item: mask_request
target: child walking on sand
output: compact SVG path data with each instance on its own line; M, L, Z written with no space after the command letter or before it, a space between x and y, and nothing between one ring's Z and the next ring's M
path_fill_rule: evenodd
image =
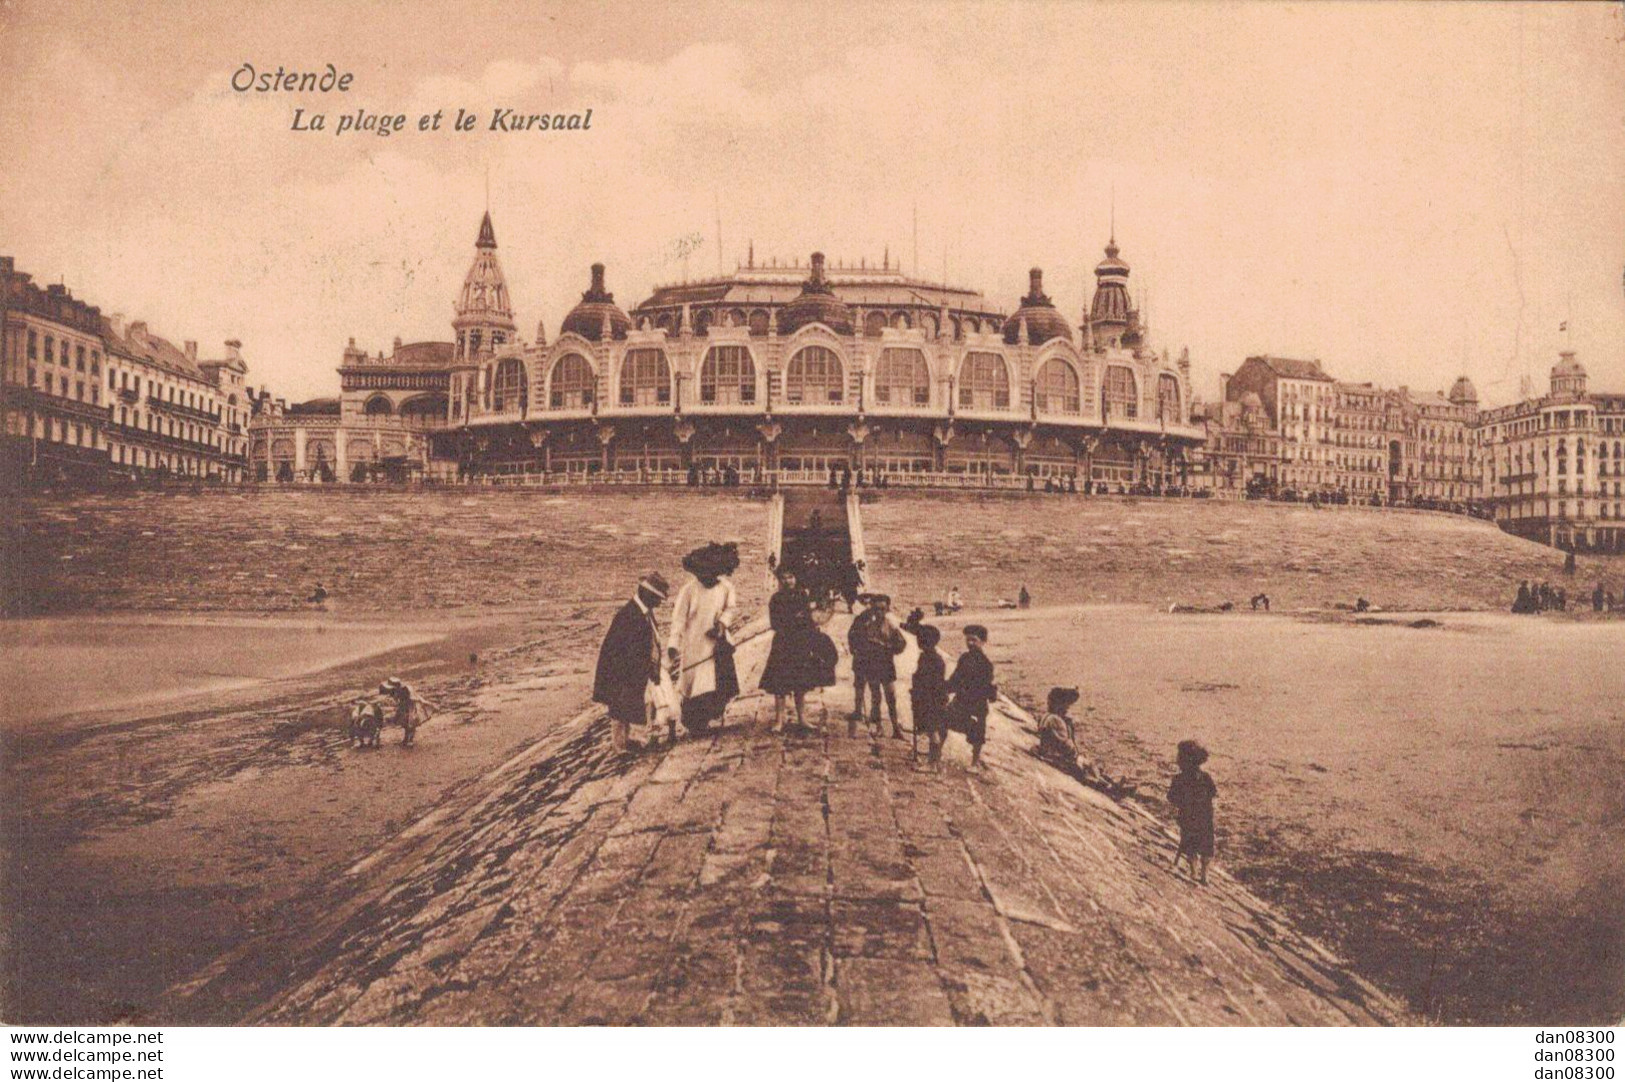
M1168 791L1168 801L1176 808L1181 840L1173 862L1175 870L1181 857L1185 858L1189 870L1199 883L1206 884L1208 864L1214 852L1213 802L1216 796L1216 786L1212 779L1201 767L1208 758L1208 751L1196 740L1188 739L1177 744L1177 761L1179 770Z

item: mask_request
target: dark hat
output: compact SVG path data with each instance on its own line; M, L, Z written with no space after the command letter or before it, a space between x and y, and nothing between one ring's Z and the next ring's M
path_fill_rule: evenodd
M882 603L889 604L891 600L890 596L883 593L873 592L866 592L858 595L857 600L861 603L867 604L876 603Z
M920 624L913 629L919 646L923 649L929 649L935 647L941 641L941 634L938 628L930 625Z
M705 576L711 577L729 574L736 570L740 563L737 543L724 543L710 542L688 553L682 561L682 567L698 577Z
M1209 759L1209 752L1197 741L1193 739L1188 739L1180 742L1177 746L1177 761L1181 767L1188 765L1192 767L1199 767Z
M1052 687L1048 694L1048 706L1051 711L1060 711L1076 703L1080 697L1080 690L1074 687Z
M989 640L989 635L988 630L985 626L978 624L972 624L964 626L963 633L968 636L974 637L985 643Z
M659 572L650 572L641 577L638 583L639 587L657 595L662 599L669 597L670 593L670 587L666 579Z

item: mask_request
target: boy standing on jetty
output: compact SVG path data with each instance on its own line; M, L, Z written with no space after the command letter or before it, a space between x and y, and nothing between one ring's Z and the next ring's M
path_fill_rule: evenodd
M1176 808L1181 840L1173 862L1175 870L1182 855L1191 873L1199 883L1206 884L1207 866L1214 853L1213 801L1216 796L1216 786L1212 779L1201 767L1208 758L1208 751L1195 740L1187 739L1178 744L1176 753L1179 770L1169 789L1168 800Z
M946 686L954 694L950 710L951 726L965 733L972 750L972 769L982 769L981 756L986 737L988 707L997 696L992 662L984 652L989 635L986 627L974 623L963 628L966 645Z
M936 649L941 637L940 630L929 625L917 624L914 632L919 647L918 658L910 689L910 698L916 756L918 752L918 740L922 735L928 739L928 762L936 769L940 769L941 751L946 733L945 713L947 696L945 661Z

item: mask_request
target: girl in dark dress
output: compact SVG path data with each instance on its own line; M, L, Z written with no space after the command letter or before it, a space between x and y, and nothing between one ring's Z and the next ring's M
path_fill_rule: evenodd
M835 651L821 649L826 639L814 624L809 594L798 586L795 571L782 566L779 573L780 587L769 601L769 617L774 639L759 683L761 689L774 695L773 732L781 731L786 697L793 697L797 728L804 728L805 695L810 689L834 685L833 664L825 665L826 655Z
M1208 751L1195 740L1184 740L1176 747L1179 770L1169 789L1168 800L1176 808L1181 840L1173 862L1175 870L1181 857L1185 858L1191 874L1201 883L1205 884L1208 864L1214 853L1213 801L1216 796L1216 786L1212 779L1201 767L1208 757Z

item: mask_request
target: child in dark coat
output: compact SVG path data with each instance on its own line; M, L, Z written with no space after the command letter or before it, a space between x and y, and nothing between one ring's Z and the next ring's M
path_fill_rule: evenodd
M940 768L941 751L946 732L945 714L947 697L945 661L936 649L941 637L940 631L933 626L915 623L914 633L919 647L919 654L910 689L910 701L916 747L921 736L928 739L928 761L936 768Z
M989 637L987 628L976 623L963 628L966 645L948 682L948 688L954 695L948 712L951 727L964 732L972 750L972 769L983 769L981 758L986 736L989 704L997 697L993 666L984 651Z
M1201 767L1208 758L1208 751L1196 740L1184 740L1177 745L1177 759L1179 770L1169 789L1168 800L1176 808L1181 840L1173 862L1175 870L1181 857L1185 858L1191 874L1201 883L1205 884L1208 864L1214 853L1213 802L1216 796L1216 786L1212 779Z

